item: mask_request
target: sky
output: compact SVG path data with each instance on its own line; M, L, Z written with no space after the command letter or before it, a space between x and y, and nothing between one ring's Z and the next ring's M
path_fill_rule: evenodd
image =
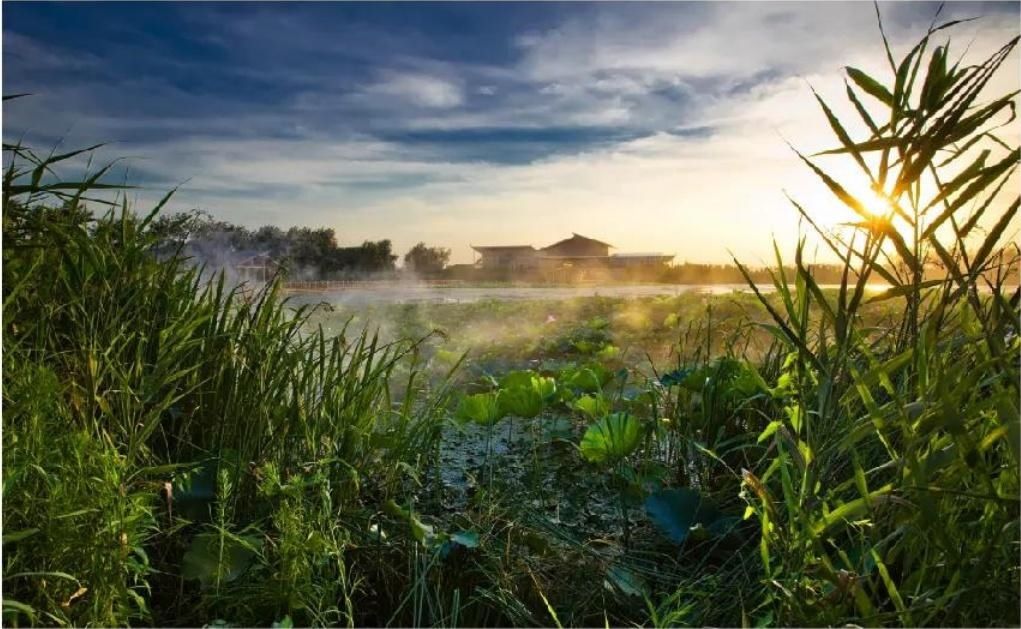
M121 158L138 208L150 206L168 190L179 186L168 211L203 209L218 218L252 227L268 224L333 227L341 245L389 237L400 254L419 241L452 249L452 262L471 262L471 245L548 244L576 232L609 242L620 252L666 252L691 262L728 262L732 251L753 265L769 259L773 237L785 248L796 242L799 225L785 191L832 224L846 218L787 145L809 152L833 148L835 142L810 90L812 86L849 120L853 114L844 103L843 65L855 65L886 81L890 74L871 2L583 3L25 3L3 2L3 94L32 93L3 105L3 140L65 150L105 141L95 163ZM946 4L939 19L980 17L951 31L951 53L976 61L1019 33L1018 2ZM895 56L906 53L933 19L937 3L881 3L880 9ZM995 91L1017 90L1020 79L1016 54L996 79ZM844 172L841 160L826 166Z

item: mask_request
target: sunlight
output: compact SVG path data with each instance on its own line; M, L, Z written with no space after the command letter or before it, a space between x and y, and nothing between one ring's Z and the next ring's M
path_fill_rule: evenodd
M894 212L894 205L887 195L883 192L873 188L867 192L857 197L859 201L868 214L873 218L889 218Z

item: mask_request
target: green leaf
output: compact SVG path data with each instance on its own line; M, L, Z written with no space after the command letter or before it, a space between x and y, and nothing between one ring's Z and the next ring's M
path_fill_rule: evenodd
M31 606L9 598L4 598L2 601L2 613L5 625L10 626L17 626L17 618L18 614L24 614L30 621L34 623L36 616L36 610Z
M761 443L765 441L770 437L782 426L782 422L775 420L770 422L764 430L760 434L757 440L757 443Z
M507 415L525 418L533 418L540 414L543 408L543 398L538 391L530 387L521 387L498 391L498 401L501 415Z
M501 389L498 393L498 401L502 415L511 415L526 418L535 417L541 413L546 402L556 396L556 381L552 378L540 376L530 371L517 371L509 374L501 380Z
M502 416L501 408L499 402L497 393L489 392L463 396L460 401L456 414L457 418L463 421L471 421L483 425L491 425L496 423Z
M528 370L512 371L506 374L500 379L499 383L500 389L525 388L531 388L532 384L532 380L537 375L534 371Z
M17 542L27 538L39 532L39 528L31 528L3 534L2 539L2 544L6 545L7 544Z
M613 463L627 456L636 450L641 441L641 427L637 419L626 413L614 413L603 418L588 428L583 436L580 446L582 454L588 461L595 463Z
M599 359L607 361L612 360L618 357L620 353L620 348L611 344L605 346L596 353L596 355Z
M893 96L888 89L871 77L859 69L849 66L845 68L849 77L862 89L867 93L889 106L893 108L894 102Z
M412 512L408 519L412 534L415 540L427 547L431 547L437 536L432 526L424 523Z
M612 377L612 373L601 365L597 364L585 365L587 366L565 369L561 374L561 380L568 386L586 392L595 392L601 390L602 387L609 382Z
M603 396L599 394L587 395L578 398L572 405L574 409L593 419L596 419L605 415L609 412L610 406Z

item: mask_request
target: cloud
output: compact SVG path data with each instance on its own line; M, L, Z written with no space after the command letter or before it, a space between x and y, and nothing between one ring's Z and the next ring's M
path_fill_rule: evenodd
M225 219L253 226L269 223L330 225L344 242L392 237L399 251L421 240L453 249L455 262L471 260L468 243L519 241L540 244L574 231L609 239L622 249L669 251L681 259L726 261L728 248L756 259L768 257L770 232L790 245L799 227L783 189L837 219L841 208L823 204L824 192L788 149L785 140L809 152L829 148L829 128L807 86L814 86L853 130L856 112L839 102L843 97L842 64L855 64L886 79L889 72L869 3L780 3L538 5L525 12L512 5L453 5L405 17L385 6L303 5L291 12L263 4L232 10L229 20L216 5L154 5L169 29L153 30L129 8L121 9L127 37L100 36L117 44L104 49L50 33L64 5L11 5L4 26L5 89L38 93L28 102L5 105L4 140L23 134L45 145L65 135L65 147L114 140L103 158L123 157L146 188L137 194L141 206L153 202L166 188L185 182L171 208L202 207ZM957 28L958 51L971 41L970 58L978 58L1018 32L1016 6L951 4L943 11L946 18L986 11L988 18ZM896 56L929 24L936 4L909 3L881 6ZM996 91L1018 89L1017 57L999 75ZM105 10L99 5L74 8L89 15ZM843 176L853 176L837 162L829 163Z
M462 86L455 81L432 76L401 72L389 72L380 81L365 88L363 95L391 97L419 106L433 108L451 108L460 105L464 102L464 95Z

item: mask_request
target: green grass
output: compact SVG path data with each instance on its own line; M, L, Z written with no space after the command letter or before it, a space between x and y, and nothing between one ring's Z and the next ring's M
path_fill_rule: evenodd
M805 161L839 200L861 214L859 224L817 234L848 271L838 288L821 290L798 246L790 263L777 254L772 292L732 295L376 307L355 311L290 307L274 283L254 293L207 281L182 258L154 256L153 213L137 216L103 181L104 169L79 181L61 181L52 172L75 154L42 157L20 146L6 146L3 211L3 618L8 625L322 625L371 626L986 625L1019 625L1019 460L1019 291L1003 282L1017 266L1017 248L1005 243L1019 200L1005 181L1016 175L1017 149L992 134L1010 115L1014 94L979 103L987 82L1017 42L978 66L954 66L941 46L930 52L932 33L891 69L886 85L850 68L848 96L867 136L856 140L820 98L839 146ZM872 216L822 168L825 159L851 160L890 202L887 216ZM894 288L879 295L865 286L877 276ZM936 281L925 264L936 258L948 272ZM796 206L812 228L812 209Z

